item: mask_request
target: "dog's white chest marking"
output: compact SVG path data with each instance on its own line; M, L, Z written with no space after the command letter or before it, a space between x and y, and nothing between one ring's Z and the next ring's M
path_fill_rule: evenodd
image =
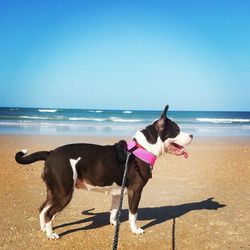
M158 157L164 153L164 144L160 137L157 138L157 142L154 144L149 143L144 135L141 131L138 131L135 135L134 137L139 144L143 147L149 152L150 152L156 156Z

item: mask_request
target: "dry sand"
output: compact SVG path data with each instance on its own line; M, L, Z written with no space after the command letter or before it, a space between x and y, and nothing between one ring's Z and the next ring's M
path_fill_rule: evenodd
M120 230L119 249L240 249L250 249L250 137L247 138L207 138L197 139L188 147L189 158L166 155L158 160L153 171L153 177L148 183L144 190L140 204L138 219L138 225L145 229L145 234L137 236L129 232L127 196L125 199L122 222ZM56 232L60 234L61 239L54 241L47 240L46 235L39 230L38 215L38 208L45 198L45 186L40 177L43 165L41 162L25 166L18 165L13 158L18 149L28 148L29 152L52 149L60 145L76 142L89 142L101 144L111 144L118 140L114 138L100 138L33 136L9 136L1 135L0 141L0 249L112 249L114 228L109 225L109 213L111 197L105 194L76 190L72 201L64 211L56 217L54 225Z

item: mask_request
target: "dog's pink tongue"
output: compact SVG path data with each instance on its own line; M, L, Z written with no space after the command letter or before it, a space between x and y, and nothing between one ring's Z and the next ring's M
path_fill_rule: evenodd
M188 158L188 154L186 150L184 149L185 150L183 154L186 159Z

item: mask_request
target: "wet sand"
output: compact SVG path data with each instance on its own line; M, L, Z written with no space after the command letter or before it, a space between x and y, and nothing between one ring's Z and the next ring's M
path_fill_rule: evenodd
M119 249L241 249L250 249L250 137L243 138L218 138L195 138L194 142L188 146L189 158L166 155L158 159L153 171L153 176L144 189L141 200L137 224L145 230L145 235L134 235L129 231L127 196L124 200L119 240ZM112 144L120 139L109 137L100 137L28 136L0 135L0 249L112 249L114 229L109 223L109 213L111 196L99 193L76 190L70 204L56 218L54 224L55 231L62 237L56 241L47 240L46 235L39 230L38 209L45 198L46 194L45 186L40 177L44 163L40 162L25 166L18 165L14 159L15 152L26 147L30 153L41 150L50 150L60 145L77 142L88 142L100 144Z

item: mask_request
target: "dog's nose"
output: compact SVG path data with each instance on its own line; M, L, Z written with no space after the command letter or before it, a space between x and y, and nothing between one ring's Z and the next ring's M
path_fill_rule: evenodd
M193 135L191 134L189 135L191 139L193 139Z

